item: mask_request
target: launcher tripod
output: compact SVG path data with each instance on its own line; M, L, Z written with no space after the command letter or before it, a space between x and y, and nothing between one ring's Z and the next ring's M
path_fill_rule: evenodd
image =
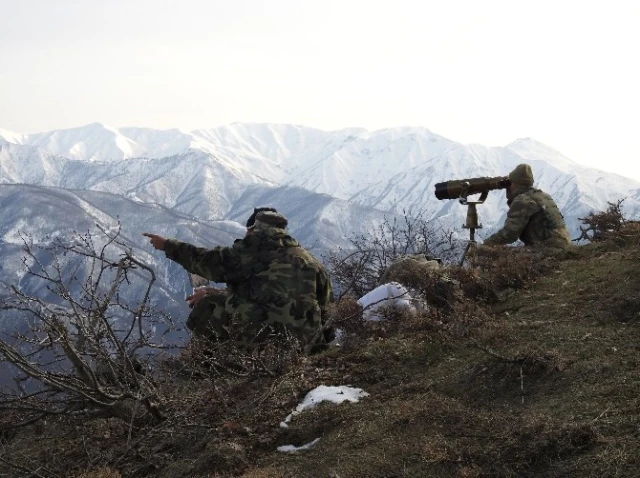
M461 204L467 206L467 211L466 220L462 227L469 230L469 239L459 264L461 266L463 265L470 248L476 246L475 233L476 229L481 229L483 225L478 223L477 205L484 203L488 195L488 191L483 191L478 199L474 201L470 201L466 198L469 194L469 183L466 183L462 189L458 199Z

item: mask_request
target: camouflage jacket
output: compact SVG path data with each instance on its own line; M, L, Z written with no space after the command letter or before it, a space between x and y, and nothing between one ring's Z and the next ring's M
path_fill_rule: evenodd
M278 324L285 325L292 333L305 342L315 335L326 318L327 306L334 296L329 276L322 264L283 229L269 226L238 240L230 247L201 248L172 239L166 242L165 253L168 258L177 262L189 271L216 282L226 282L228 291L226 307L228 313L236 315L250 327Z
M565 247L571 244L571 239L563 217L555 202L550 195L532 187L523 187L516 190L509 204L509 209L505 223L502 229L489 237L484 241L484 245L509 244L519 239L526 245L541 245L553 247Z

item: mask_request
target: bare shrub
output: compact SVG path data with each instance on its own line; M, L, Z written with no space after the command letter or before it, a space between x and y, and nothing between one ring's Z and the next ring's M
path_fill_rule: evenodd
M16 412L21 418L17 425L29 424L49 416L77 417L83 420L94 418L115 417L132 423L144 419L162 420L164 416L149 364L151 350L162 346L160 339L154 337L153 326L171 328L168 319L160 317L149 308L149 295L155 279L154 271L134 256L131 249L119 237L119 229L114 232L101 229L101 234L95 237L91 234L77 235L68 240L59 238L52 240L48 246L35 246L30 238L24 237L24 261L27 271L25 283L35 292L29 293L16 286L11 286L12 298L1 307L3 320L19 324L14 332L0 337L0 359L16 371L14 388L4 387L0 395L0 409ZM133 284L142 286L142 297L126 300L122 288Z
M614 203L608 201L608 207L605 211L601 211L596 213L592 212L583 218L579 218L586 227L580 226L581 234L575 241L587 240L596 242L604 240L610 233L619 231L627 221L622 211L622 205L626 197Z
M483 325L488 319L487 313L483 307L473 300L464 299L456 303L450 315L441 317L444 323L444 330L449 337L455 340L462 338L466 338L470 336L472 331Z
M285 374L301 362L303 355L303 350L298 340L285 329L278 331L264 329L255 335L248 335L245 327L236 320L232 320L229 329L229 338L222 341L214 342L194 338L177 360L185 373L209 378L230 377L240 378L244 380L253 380L259 377L277 377Z
M483 294L485 300L492 301L500 297L501 293L506 291L522 289L529 283L553 268L559 258L549 251L526 247L479 247L474 257L474 264L477 277L473 278L469 277L472 286L479 299Z
M557 352L540 350L538 347L527 347L518 351L515 354L507 355L503 352L499 352L487 346L478 343L475 339L471 339L471 344L475 347L487 353L501 362L515 364L521 366L529 374L540 373L544 373L561 370L565 367L565 361Z
M356 333L362 329L363 323L363 308L354 297L345 297L334 302L331 306L329 314L334 326L348 333Z
M400 257L410 254L422 254L429 257L438 257L446 261L451 260L459 254L460 247L455 240L453 233L436 229L427 221L420 217L412 218L405 214L403 221L385 219L378 229L370 233L350 239L351 247L331 254L327 258L334 286L340 298L350 295L360 297L374 289L386 268Z

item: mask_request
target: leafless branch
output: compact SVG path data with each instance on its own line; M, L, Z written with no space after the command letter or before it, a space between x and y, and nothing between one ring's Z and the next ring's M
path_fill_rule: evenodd
M453 232L440 229L421 217L410 217L405 214L404 221L386 218L380 226L371 233L350 238L350 247L331 254L327 258L336 290L338 300L350 295L360 297L376 287L380 278L389 265L401 257L410 254L422 254L426 256L442 258L446 261L456 259L460 252L460 244L455 241Z
M26 424L51 414L70 414L76 410L121 418L131 423L143 417L140 408L160 421L164 417L154 381L139 354L140 350L157 346L147 329L155 319L149 307L151 288L156 278L153 270L134 256L131 249L119 237L119 227L115 233L99 227L102 234L99 238L89 233L66 239L57 238L45 246L36 247L28 236L23 237L25 256L23 260L30 282L41 281L43 294L34 295L12 285L12 299L0 308L5 315L12 314L30 327L28 331L16 331L11 336L0 337L0 359L11 364L25 377L17 382L17 390L0 392L0 408L29 414L22 420ZM123 299L122 288L134 281L144 284L144 295L135 305ZM22 383L27 376L36 384L36 390L27 390Z

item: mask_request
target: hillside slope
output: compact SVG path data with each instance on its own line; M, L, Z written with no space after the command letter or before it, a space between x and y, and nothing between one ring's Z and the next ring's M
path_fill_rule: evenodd
M431 476L435 477L516 476L637 477L640 446L640 382L637 375L640 346L640 279L636 271L640 253L640 227L633 224L608 241L579 248L574 255L547 269L543 276L487 308L469 309L443 326L453 333L445 333L436 323L407 325L398 333L375 338L368 345L350 353L337 353L325 359L336 371L339 383L347 381L372 394L361 403L310 414L304 418L297 444L307 443L319 436L323 438L313 450L290 455L273 453L259 460L269 472L246 476Z
M16 469L2 476L24 476L25 470L40 470L32 476L118 477L123 476L243 476L247 478L278 477L630 477L638 475L640 448L640 382L637 375L640 346L640 278L636 272L640 254L640 224L631 224L605 241L579 247L561 258L539 260L515 251L494 258L493 269L486 269L479 276L460 270L454 274L462 283L467 297L454 304L452 314L437 308L420 317L373 324L350 324L355 335L342 346L308 357L289 357L285 373L256 375L249 379L213 373L190 361L193 351L183 353L180 373L171 374L164 392L174 413L169 423L136 427L110 420L71 426L47 427L38 435L29 427L16 434L5 432L0 457ZM319 385L347 385L364 389L370 396L357 403L319 406L295 417L288 429L278 426L310 390ZM295 453L279 453L276 447L287 444L302 445L320 438L315 447Z

